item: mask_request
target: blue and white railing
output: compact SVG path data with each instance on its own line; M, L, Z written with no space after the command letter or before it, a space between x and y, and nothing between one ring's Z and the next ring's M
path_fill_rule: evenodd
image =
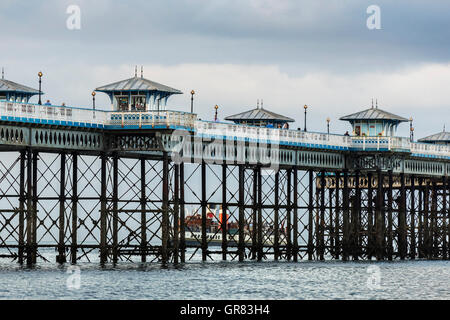
M2 121L18 122L81 127L107 129L122 129L159 128L184 129L193 130L195 125L196 115L194 114L176 111L160 111L138 112L117 112L69 107L64 106L42 105L26 103L16 103L5 101L0 101L0 116Z
M197 114L166 110L162 111L128 112L107 111L61 106L52 106L27 103L16 103L3 100L0 103L0 120L11 122L22 122L49 125L56 125L104 129L177 129L194 131L197 137L204 139L217 139L243 141L253 143L277 144L281 146L289 146L305 148L347 151L382 151L409 152L414 156L428 158L450 159L450 146L410 142L408 138L398 137L354 137L331 134L249 126L226 123L197 120Z
M221 139L241 141L252 143L261 143L274 144L310 148L315 148L341 150L349 150L351 143L351 137L347 136L322 133L308 132L297 130L292 130L268 128L242 125L207 121L197 121L195 126L196 130L196 135L205 139Z

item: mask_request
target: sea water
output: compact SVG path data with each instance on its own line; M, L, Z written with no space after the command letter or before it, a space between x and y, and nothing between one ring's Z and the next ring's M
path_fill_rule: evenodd
M384 262L300 261L296 263L283 261L277 262L272 261L252 262L220 261L220 256L216 256L217 261L201 262L197 252L192 261L175 266L172 264L165 267L158 263L140 263L120 262L116 266L108 265L101 267L98 262L81 262L74 267L69 264L59 266L54 261L46 262L41 261L33 268L22 267L16 263L0 258L0 299L216 299L220 300L235 299L409 299L450 299L450 261L404 261Z

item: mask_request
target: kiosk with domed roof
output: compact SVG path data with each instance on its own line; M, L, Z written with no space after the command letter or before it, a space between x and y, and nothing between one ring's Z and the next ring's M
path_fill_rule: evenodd
M114 111L138 111L142 112L149 111L160 111L166 109L167 101L169 97L175 94L182 94L181 91L170 87L144 78L142 68L140 77L137 76L137 70L136 68L134 77L96 88L94 91L106 93L110 99L113 112Z
M371 108L352 114L340 118L340 120L348 121L351 123L353 130L353 135L358 136L367 136L371 137L378 136L386 136L393 137L400 123L409 121L407 119L378 108L378 102L375 108L372 103Z

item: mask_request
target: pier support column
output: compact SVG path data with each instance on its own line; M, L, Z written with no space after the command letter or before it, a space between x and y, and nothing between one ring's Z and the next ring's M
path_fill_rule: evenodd
M37 189L38 173L38 168L37 170L39 153L35 151L33 154L33 166L32 164L33 172L33 176L32 189L33 197L32 220L32 263L36 265L37 259L37 216L38 212L37 208L38 202L38 193Z
M349 225L349 205L350 199L349 199L348 176L348 170L344 170L343 184L343 244L342 257L343 261L347 261L349 256L349 232L350 234Z
M431 254L430 258L434 258L434 259L438 258L438 229L437 224L438 216L437 218L438 212L438 190L437 186L436 181L437 180L433 179L432 186L432 206L431 219L430 242Z
M108 250L107 249L107 214L108 216L107 207L107 174L106 176L107 170L107 157L104 153L101 156L101 192L100 199L101 203L100 220L100 262L103 266L107 261Z
M447 177L443 175L442 180L442 209L441 214L442 224L442 228L441 232L442 236L442 257L443 259L447 259L447 210Z
M33 154L29 148L27 151L27 164L26 168L27 174L27 201L26 224L26 237L27 235L26 244L26 251L27 265L30 266L33 264L32 253L33 248L32 244L33 234L32 228L33 224L33 190L32 186L33 180L33 172L32 168L33 164L33 159L32 161Z
M449 208L450 206L448 201L446 199L446 208L444 217L447 219L447 227L443 234L445 234L447 238L446 247L444 247L444 251L446 252L446 259L450 259L450 212ZM445 184L446 195L450 195L450 178L449 180L447 176L446 178L446 182L447 180L446 186Z
M323 169L320 173L320 187L321 185L320 194L320 215L319 222L317 226L319 232L318 233L318 240L319 248L318 252L319 258L320 260L324 260L325 246L324 234L325 224L325 209L326 211L325 202L325 189L326 185L325 178L325 172Z
M292 186L291 179L292 171L293 170L289 169L286 172L287 176L287 180L286 193L287 197L286 202L287 200L286 219L286 229L285 233L286 237L286 250L287 260L289 261L291 260L292 252L292 241L291 234L292 230L291 219L292 210L291 195L291 190Z
M113 209L112 223L113 231L112 229L113 235L113 251L112 249L113 257L113 262L115 265L118 261L118 199L118 162L118 158L117 154L113 154L113 191L112 195Z
M415 177L411 175L410 180L410 231L410 251L409 255L411 259L415 259L416 255L416 202L416 198L415 194L416 190L415 185Z
M66 262L65 247L64 239L65 235L65 203L66 199L65 188L66 163L66 155L63 151L60 156L60 175L59 210L59 232L58 251L58 255L56 258L56 262L61 264Z
M293 214L293 251L292 251L294 263L298 261L299 246L298 243L298 168L294 166L293 173L293 195L294 199L293 206L294 213Z
M253 171L252 182L252 233L251 257L252 260L255 260L257 255L257 211L258 213L257 206L257 183L258 169L254 167Z
M374 235L375 233L373 229L374 222L373 221L373 185L372 187L373 181L373 176L371 172L369 172L367 176L368 185L367 196L367 204L368 202L367 211L368 209L367 216L367 244L366 253L369 260L371 260L375 252L375 242Z
M339 259L341 249L340 240L340 213L341 209L340 192L340 172L336 172L336 178L335 176L336 181L335 188L335 205L334 226L334 257L335 259Z
M430 242L429 231L430 199L430 181L426 178L425 184L425 188L424 197L423 202L424 200L423 221L423 251L424 257L430 258Z
M406 227L407 229L406 222L406 194L405 181L405 177L402 172L400 175L400 195L399 202L398 225L398 230L399 228L398 237L398 248L400 259L403 260L407 257L407 234Z
M174 240L173 238L174 254L174 263L178 265L179 257L179 187L180 189L179 180L179 166L178 164L174 164L174 206L173 229L173 234Z
M273 245L274 253L274 260L277 261L279 257L279 171L276 171L275 175L274 196L274 218L273 227L274 241Z
M309 191L308 192L309 196L308 209L308 260L313 260L314 244L314 238L313 234L314 226L313 214L314 206L313 207L314 201L314 191L313 174L314 174L312 169L310 169L308 174L309 178L308 187Z
M424 252L424 243L423 245L424 237L423 239L424 226L423 222L424 216L424 193L425 193L423 185L423 179L421 176L418 180L418 191L419 189L418 196L418 245L417 243L418 249L418 256L419 258L423 258Z
M18 253L18 263L23 265L24 259L24 250L25 244L24 237L25 231L24 233L25 213L26 200L25 183L25 177L26 157L27 159L26 151L21 151L20 156L20 172L19 185L20 183L19 190L19 221L18 240L19 244Z
M167 152L163 152L163 165L162 198L162 242L162 263L167 264L169 260L169 205L168 201L169 193L169 163L168 156Z
M355 173L355 193L353 206L352 211L352 231L351 242L352 246L351 251L353 260L357 261L359 258L361 242L360 240L361 226L361 200L360 177L360 172L357 170Z
M202 217L201 226L201 242L202 260L203 262L207 260L207 252L208 246L207 242L206 217L207 204L206 193L206 165L205 161L202 161L201 166L201 204L202 214L201 219Z
M141 224L140 228L141 238L140 250L141 252L141 262L146 262L147 240L147 216L146 218L147 210L146 185L146 162L145 158L140 158L140 167L141 175L140 180L141 183L140 188L141 193L140 197L141 215Z
M73 152L72 157L72 204L71 213L72 219L71 224L72 222L71 239L71 263L76 265L77 257L77 242L78 220L78 210L77 212L78 204L78 154Z
M381 170L377 170L377 193L376 197L375 220L376 244L376 256L378 261L383 260L385 255L384 240L385 236L384 223L384 187L383 189L384 178Z
M181 253L180 257L181 263L184 263L185 261L186 244L185 239L185 210L184 183L185 185L184 178L184 162L180 163L180 177L179 175L180 183L180 236L180 249Z
M257 226L258 232L258 236L257 234L258 239L257 260L261 261L263 257L263 250L264 246L263 239L263 229L262 208L262 176L261 167L258 167L258 175L257 179L258 183L257 198L258 222L258 228Z
M388 219L387 232L387 251L388 259L390 262L393 258L393 219L392 215L393 211L393 174L391 169L388 173L388 196L387 194L388 202L388 214L387 221Z
M245 171L244 165L240 164L238 168L239 168L239 200L238 198L239 204L239 217L238 221L239 229L238 231L239 235L238 250L238 254L239 262L244 261L245 251L245 243L244 239L245 235L244 230L245 217L244 204L245 199L244 198L245 194L244 193L244 186L245 188L244 180L245 176L244 175L244 169Z
M227 260L228 242L228 232L227 228L228 222L227 211L228 213L227 191L227 164L225 163L223 164L222 165L222 218L221 222L222 236L222 260Z

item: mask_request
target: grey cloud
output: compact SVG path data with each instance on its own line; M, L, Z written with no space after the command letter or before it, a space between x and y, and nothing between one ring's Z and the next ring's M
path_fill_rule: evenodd
M374 1L354 1L350 2L317 0L311 1L230 0L226 1L210 0L146 1L112 1L50 0L46 1L20 2L7 1L1 8L0 27L4 37L13 43L18 41L18 48L11 50L10 55L15 56L22 46L31 47L37 58L44 58L64 48L68 51L67 59L126 62L134 60L172 64L190 62L233 63L276 63L287 69L317 70L324 68L336 72L357 72L361 69L390 69L421 62L445 62L449 60L449 49L450 23L448 19L450 4L446 1L435 1L428 3L421 1L375 1L382 9L382 30L371 31L366 28L366 8ZM79 4L82 10L82 31L68 31L65 27L66 14L65 10L69 4Z

